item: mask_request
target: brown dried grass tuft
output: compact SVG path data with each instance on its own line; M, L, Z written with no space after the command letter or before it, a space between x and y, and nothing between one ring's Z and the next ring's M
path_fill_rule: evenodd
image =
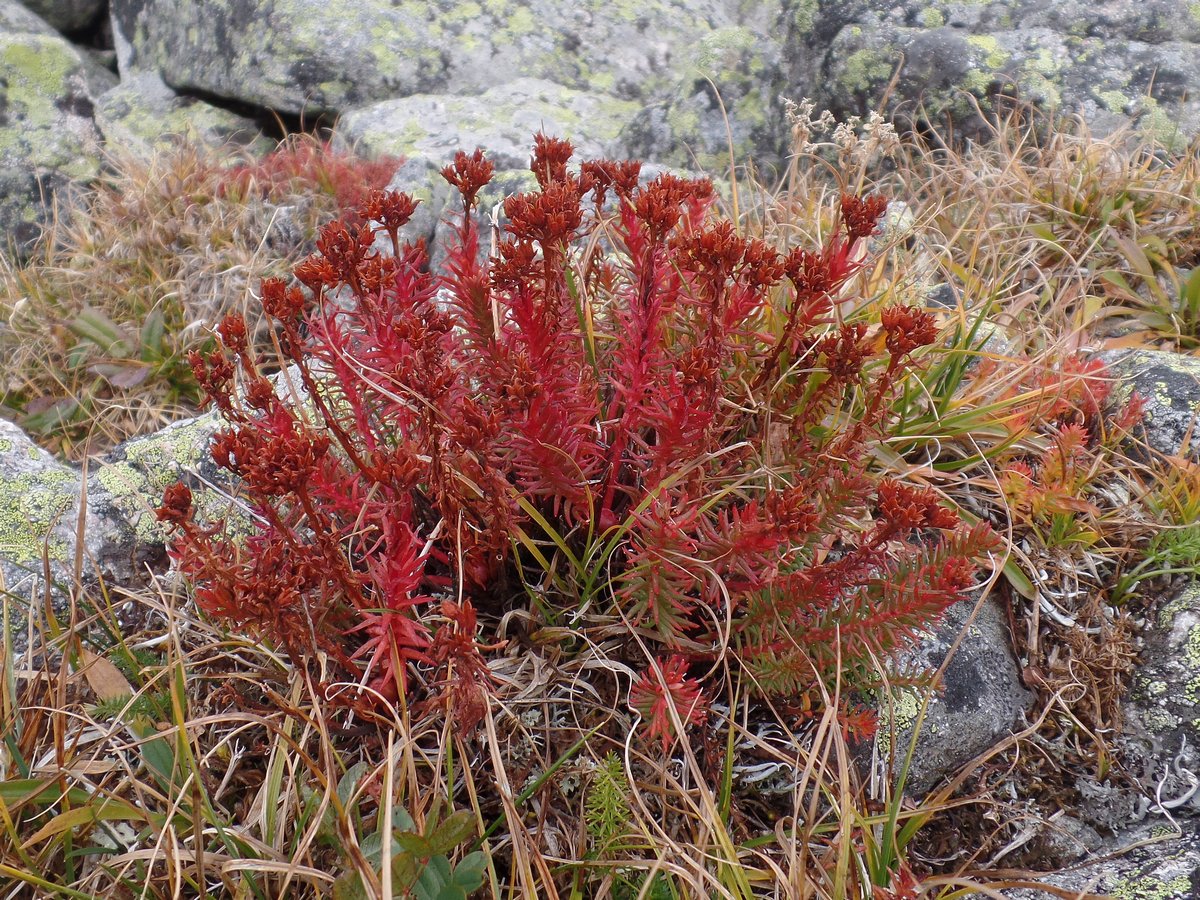
M94 185L80 190L75 208L60 207L30 260L21 264L0 255L0 333L0 405L41 443L71 459L104 449L193 413L201 396L186 360L187 351L209 345L213 328L227 312L250 312L260 279L284 275L311 249L318 227L361 198L365 188L385 184L398 161L367 161L333 151L312 137L294 137L260 161L241 148L178 143L149 158L116 151L107 159L106 174ZM269 348L269 335L260 327L258 337Z

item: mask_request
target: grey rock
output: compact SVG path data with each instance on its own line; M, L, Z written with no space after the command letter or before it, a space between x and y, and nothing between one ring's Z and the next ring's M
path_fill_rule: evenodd
M74 536L78 522L79 472L61 464L31 442L17 426L0 418L0 565L6 589L12 593L41 577L43 557L48 558L55 567L66 565L73 556ZM89 532L99 528L95 510L89 510Z
M1200 100L1190 88L1200 76L1200 58L1196 53L1200 24L1193 5L1175 0L1081 2L1077 0L987 0L973 3L861 0L850 3L822 2L811 33L801 37L793 75L794 93L811 95L841 114L863 114L882 102L894 72L904 62L888 100L890 107L915 112L920 103L922 119L939 122L949 115L960 135L983 131L975 103L988 115L998 94L1012 95L1067 114L1081 114L1095 130L1108 131L1134 118L1140 130L1178 148L1200 129Z
M73 180L87 180L99 171L100 137L91 119L97 90L111 86L112 77L86 58L34 16L9 0L0 0L0 228L20 251L35 239L49 211L48 200Z
M27 626L37 617L22 614L41 605L48 572L55 609L61 613L74 580L77 545L76 534L83 534L81 575L91 579L97 574L109 578L132 575L131 566L121 565L122 550L113 539L114 524L104 512L105 500L102 496L89 496L81 519L81 475L76 469L61 464L31 442L17 426L0 419L0 570L4 592L19 615L12 619L14 647L19 653L26 646Z
M737 23L702 36L684 51L688 65L684 75L662 96L647 103L622 134L629 155L673 166L716 174L727 172L732 158L738 167L752 163L774 169L783 158L786 127L779 95L787 89L787 35L799 4L788 2L764 2L739 5Z
M544 78L574 89L597 91L628 100L644 99L678 80L688 61L681 51L720 29L738 24L730 3L719 0L681 0L618 5L597 0L565 5L555 0L489 0L485 2L394 0L217 0L202 4L173 0L115 0L111 7L122 75L139 68L158 71L172 87L205 92L295 114L338 112L375 101L424 93L475 94L520 76Z
M389 183L388 189L405 192L420 200L412 218L402 231L401 239L413 243L422 239L431 249L443 216L448 211L444 208L451 195L451 187L440 174L440 169L452 160L447 159L440 166L435 159L424 157L410 157L398 169Z
M173 140L187 138L214 145L231 142L249 145L260 143L263 150L269 149L255 121L204 102L196 98L176 95L155 73L143 72L128 77L98 97L95 110L95 122L107 144L146 154Z
M1126 900L1192 900L1200 895L1200 823L1185 819L1177 821L1178 831L1165 821L1124 831L1097 851L1094 860L1036 880L1061 890L1055 893L1034 888L1009 889L1002 893L1013 900L1060 900L1065 895L1060 891L1109 896Z
M1061 811L1048 819L1042 826L1038 838L1038 846L1044 858L1054 861L1055 865L1064 866L1077 862L1100 849L1105 843L1099 832L1087 822L1076 816Z
M24 5L56 29L65 32L74 32L79 31L94 23L105 9L105 0L20 0Z
M1012 733L1034 698L1020 683L1016 661L1009 649L1008 625L998 599L986 598L972 624L966 625L977 604L970 598L953 605L933 632L902 660L914 670L938 670L961 633L963 637L921 719L921 704L926 691L915 688L893 688L891 702L881 703L876 748L880 761L892 760L892 773L897 774L909 753L914 728L920 728L904 787L917 794L924 794L982 752L987 750Z
M1145 403L1144 419L1133 435L1153 451L1177 456L1186 449L1191 458L1200 460L1200 435L1194 435L1200 410L1200 359L1164 351L1138 350L1134 351L1107 351L1095 355L1109 366L1110 372L1121 380L1114 393L1115 402L1123 405L1135 391Z
M455 218L459 209L445 206L458 201L439 172L452 161L456 150L484 149L497 173L478 198L481 226L505 197L537 186L529 169L534 135L538 132L572 140L576 150L574 161L610 156L626 157L619 132L639 108L636 103L563 87L542 79L521 78L477 95L420 95L378 103L349 111L341 118L334 145L370 156L389 154L406 160L389 185L422 200L418 213L405 229L406 239L423 238L430 244L434 268L440 265L453 230L446 217Z
M386 154L430 161L439 168L451 162L455 151L483 148L498 170L523 169L530 163L533 135L539 131L574 141L578 158L592 158L622 152L617 140L622 126L634 116L639 104L610 96L566 88L543 79L521 78L481 93L465 95L421 94L346 111L339 122L338 141L368 155Z
M42 603L48 571L52 604L61 616L77 578L76 560L79 556L78 581L86 585L103 578L108 584L131 587L143 582L147 566L162 559L164 534L152 511L160 504L164 487L183 477L193 485L200 516L213 521L230 516L226 482L207 455L208 440L220 425L218 418L208 415L173 425L153 435L131 441L116 449L107 459L90 465L85 489L81 469L62 464L35 445L17 426L0 418L0 585L17 612L12 621L15 650L22 653L32 617L24 614Z
M1123 703L1125 758L1142 769L1131 773L1139 777L1146 795L1152 799L1151 810L1173 809L1191 813L1200 812L1200 796L1196 796L1200 778L1200 719L1196 710L1200 695L1200 582L1189 582L1166 602L1161 604L1147 623L1142 636L1143 652L1128 696Z

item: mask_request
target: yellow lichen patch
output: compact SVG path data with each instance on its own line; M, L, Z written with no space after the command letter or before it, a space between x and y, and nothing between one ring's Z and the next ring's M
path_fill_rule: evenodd
M1191 880L1185 875L1180 875L1169 880L1148 876L1133 876L1116 880L1108 890L1114 900L1179 900L1191 896Z
M66 556L66 544L50 533L69 511L74 501L73 487L75 482L73 474L65 470L51 470L40 473L28 473L0 479L0 555L18 564L27 564L41 559L44 546L52 559L63 560Z
M149 439L132 443L126 447L126 460L104 466L97 474L97 479L112 497L114 505L127 516L139 540L145 542L160 542L164 534L153 514L166 487L178 480L182 473L195 467L203 454L211 428L211 420L202 419L169 429Z
M1192 668L1200 668L1200 625L1194 625L1188 632L1184 648L1184 653L1187 664Z
M1165 630L1172 628L1176 615L1186 610L1197 608L1200 604L1200 584L1190 582L1177 596L1161 608L1158 613L1157 623L1159 628Z
M921 14L921 18L923 26L930 29L942 27L945 23L945 16L941 11L933 7L927 7Z
M968 44L983 54L983 63L992 70L996 70L1002 67L1010 58L1010 54L1000 47L995 37L988 35L969 35L967 39Z
M880 707L877 746L881 755L886 757L891 753L893 733L899 738L913 728L920 714L922 703L922 697L919 691L911 688L899 688L893 691L889 703L886 697Z

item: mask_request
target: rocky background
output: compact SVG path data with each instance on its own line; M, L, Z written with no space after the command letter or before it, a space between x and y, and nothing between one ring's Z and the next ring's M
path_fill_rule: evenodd
M868 0L583 0L568 4L552 0L279 0L0 0L0 227L19 244L33 238L47 198L69 181L97 171L105 144L148 145L184 131L253 141L261 132L338 122L341 139L363 149L443 166L447 151L483 144L504 164L525 165L527 136L538 127L574 138L582 150L693 168L723 168L730 151L767 169L780 163L787 139L779 96L809 97L841 117L884 106L935 122L951 120L960 136L979 132L994 97L1008 93L1081 115L1101 131L1133 118L1139 127L1181 145L1200 129L1200 100L1190 88L1200 82L1200 5L1179 0L1055 0L931 0L927 3Z
M922 122L950 123L959 137L980 136L998 95L1011 95L1081 116L1099 132L1128 123L1178 148L1200 131L1200 4L1177 0L929 0L604 0L205 0L0 0L0 231L18 255L34 240L55 198L69 203L68 185L100 172L106 145L147 150L179 133L253 143L293 130L336 126L336 139L367 153L404 157L392 185L424 198L426 237L434 239L445 187L431 177L456 149L484 146L499 168L501 186L524 178L530 134L539 129L573 139L584 156L638 157L661 165L720 171L732 154L769 172L783 163L787 134L780 97L809 98L843 118L879 108ZM1184 836L1050 879L1060 887L1166 900L1200 895L1200 584L1181 591L1146 628L1144 658L1127 706L1126 743L1145 764L1142 793L1117 793L1101 784L1080 786L1093 808L1065 811L1052 829L1064 865L1179 829ZM9 423L0 421L0 572L6 589L27 602L43 591L45 575L69 581L75 565L127 583L163 550L151 510L165 485L184 472L205 483L217 478L205 453L215 421L205 417L129 443L85 473L60 464ZM964 625L968 633L925 717L910 787L926 791L1024 724L1033 699L1019 681L1001 607L963 603L919 653L934 668ZM1200 404L1200 370L1182 356L1142 353L1114 360L1118 373L1152 401L1147 436L1155 448L1174 453L1191 432ZM904 747L921 710L903 695L884 713ZM75 547L81 523L87 546Z

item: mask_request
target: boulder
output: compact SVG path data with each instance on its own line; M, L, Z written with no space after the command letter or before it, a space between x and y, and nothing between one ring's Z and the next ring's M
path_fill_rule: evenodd
M262 140L260 128L254 120L191 97L177 95L154 72L143 72L132 75L98 97L95 110L95 123L107 145L148 154L165 143L185 137L204 143L218 145L228 142L251 144ZM263 140L263 150L270 149Z
M684 0L615 5L597 0L565 5L555 0L485 0L478 2L407 0L217 0L203 5L176 0L115 0L111 8L122 76L139 69L157 71L172 87L207 93L289 113L311 115L342 111L376 101L420 94L476 94L521 76L543 78L570 88L605 93L626 100L644 100L677 81L691 61L683 49L724 28L738 25L734 4L717 0Z
M1200 582L1191 581L1153 612L1144 629L1141 659L1130 692L1123 705L1125 758L1142 769L1131 773L1140 780L1145 795L1153 799L1151 810L1164 809L1194 814L1200 811L1200 715L1196 709L1200 699Z
M387 154L408 159L423 159L440 168L451 161L456 150L482 148L499 171L529 167L532 136L539 131L574 141L578 159L615 155L625 156L618 140L622 126L636 114L638 104L606 95L570 89L542 79L520 78L474 95L420 94L361 107L346 112L340 119L337 140L369 156Z
M26 613L42 604L48 570L52 603L59 617L64 614L77 581L86 586L102 579L111 585L130 588L144 582L146 567L162 559L164 534L152 511L160 504L164 487L183 477L196 491L198 512L211 520L228 518L231 510L223 478L207 455L208 440L220 425L216 417L208 415L172 425L155 434L125 443L104 460L89 466L86 488L79 468L62 464L32 443L18 427L0 418L0 585L18 613L12 618L14 649L21 653L27 645L27 629L39 616Z
M626 157L619 139L622 126L632 118L639 105L609 96L565 88L543 79L522 78L476 95L421 95L381 102L349 111L341 117L334 145L367 156L386 154L406 159L389 186L422 200L418 213L405 229L406 239L424 238L430 245L435 268L440 262L451 233L444 219L454 211L444 207L452 192L440 173L458 150L484 149L497 173L479 197L479 208L485 216L507 195L537 186L529 169L533 135L539 132L572 140L576 148L575 161L609 156Z
M732 157L738 167L752 163L774 169L784 158L787 130L780 94L787 90L787 37L794 27L797 4L786 2L745 3L736 24L703 35L684 51L688 70L663 96L646 102L622 136L629 155L676 167L718 174L727 172Z
M105 9L105 0L21 0L22 4L54 28L62 32L78 32L95 23Z
M1193 460L1200 460L1200 434L1196 434L1200 412L1200 359L1172 352L1152 350L1106 351L1096 355L1109 366L1112 375L1121 379L1113 398L1122 406L1135 391L1145 403L1143 420L1134 437L1151 450L1170 455L1178 455L1186 450Z
M894 776L899 773L909 755L914 728L920 729L908 767L905 790L920 796L927 793L971 760L1012 734L1035 698L1021 685L1017 663L1010 649L1009 627L1000 600L990 597L982 601L968 598L952 606L935 629L901 660L902 670L934 671L940 668L961 634L962 638L940 681L932 690L910 687L892 687L890 700L881 701L875 751L884 768L890 759ZM930 698L922 716L922 704L927 693Z
M792 76L793 94L811 96L840 114L863 114L885 100L892 109L904 108L934 122L951 117L959 134L980 133L983 125L974 103L987 114L997 94L1013 95L1063 113L1082 115L1095 130L1108 131L1134 118L1140 130L1178 148L1200 130L1200 97L1191 88L1200 78L1200 56L1196 52L1200 23L1196 5L1174 0L1083 2L1079 0L985 0L981 2L936 2L859 0L849 3L820 3L810 31L799 39Z
M94 177L99 170L100 136L92 121L95 96L112 85L115 78L82 55L41 20L11 0L0 0L0 229L7 234L7 243L23 250L35 239L48 214L50 198L73 180Z
M1012 900L1062 900L1063 896L1101 895L1120 900L1192 900L1200 895L1200 824L1193 820L1181 820L1174 823L1162 822L1124 831L1098 851L1094 860L1039 879L1043 883L1058 890L1053 891L1028 888L1007 890L1002 893Z

